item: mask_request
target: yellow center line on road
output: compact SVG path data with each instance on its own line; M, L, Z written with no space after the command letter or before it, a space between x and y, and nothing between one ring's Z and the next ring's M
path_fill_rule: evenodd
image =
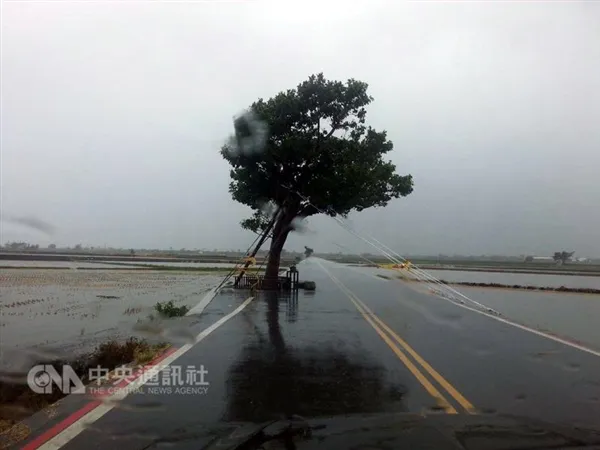
M401 338L370 309L370 308L335 277L319 262L321 267L338 287L345 293L362 315L404 364L423 386L429 394L437 400L439 404L447 413L456 414L456 410L429 380L425 377L400 348L391 340L390 336L440 385L468 414L475 414L477 409L455 388L446 380L428 363L405 341Z
M367 307L360 299L355 298L373 318L379 325L393 337L395 341L403 347L405 351L411 355L422 367L428 373L466 410L469 414L474 414L477 412L475 407L455 388L445 379L428 363L407 343L399 336L386 324Z
M457 414L457 411L431 382L426 378L406 355L373 320L360 304L354 294L350 291L326 269L322 266L323 269L337 286L345 293L361 314L366 321L372 326L382 339L391 349L406 367L410 371L426 390L436 401L439 407L449 414Z
M386 335L382 329L377 326L369 316L362 308L360 304L356 302L353 298L349 296L350 299L365 319L375 330L384 341L392 350L407 368L423 386L427 391L436 401L439 407L441 407L447 414L457 414L457 411L439 391L418 369L394 342Z

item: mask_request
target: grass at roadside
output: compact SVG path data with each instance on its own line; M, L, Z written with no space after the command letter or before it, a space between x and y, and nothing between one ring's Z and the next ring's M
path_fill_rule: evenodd
M178 307L174 305L174 303L172 300L168 302L158 302L154 307L155 311L161 316L166 318L181 317L186 315L189 310L189 306L183 305Z
M151 361L170 346L166 343L152 344L137 338L131 338L124 342L110 341L102 344L89 354L81 356L72 361L60 360L38 362L31 365L44 364L52 365L58 372L62 374L62 367L67 364L71 366L85 384L89 382L89 368L99 367L111 370L124 365L142 365ZM12 426L37 412L51 405L65 396L57 388L50 394L37 394L30 389L26 382L26 372L13 375L5 374L0 382L0 437L6 438Z

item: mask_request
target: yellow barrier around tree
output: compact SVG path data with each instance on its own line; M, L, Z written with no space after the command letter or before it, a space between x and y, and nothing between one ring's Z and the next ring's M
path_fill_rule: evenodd
M252 266L256 265L256 258L254 257L247 257L244 259L244 263L250 263L250 266Z
M407 261L407 262L399 264L385 264L379 265L379 268L393 270L410 270L411 266L411 265L410 261Z

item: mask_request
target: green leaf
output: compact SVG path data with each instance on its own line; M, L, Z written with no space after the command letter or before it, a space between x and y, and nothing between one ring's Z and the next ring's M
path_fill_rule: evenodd
M321 74L312 75L294 89L281 92L269 100L259 99L251 105L250 112L268 128L268 133L260 150L251 153L236 151L235 147L241 138L257 141L247 120L236 119L236 133L220 151L231 166L231 181L229 189L233 199L256 210L254 216L242 222L242 227L256 231L263 229L269 219L259 212L260 206L267 200L281 206L287 201L286 209L293 209L296 214L305 217L324 211L330 215L346 215L352 211L385 206L393 199L409 195L413 190L412 175L397 175L395 165L383 157L394 148L385 131L377 131L366 124L366 108L374 99L367 94L368 84L351 78L345 82L328 80ZM309 198L310 203L303 201L303 197Z

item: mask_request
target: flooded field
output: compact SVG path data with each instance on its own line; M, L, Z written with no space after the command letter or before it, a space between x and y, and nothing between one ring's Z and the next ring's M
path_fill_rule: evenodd
M9 363L8 358L20 349L35 347L41 347L71 354L88 351L99 343L111 338L124 338L137 335L133 328L139 320L145 320L153 311L153 306L158 302L173 300L176 305L195 306L209 290L221 281L222 275L208 275L196 273L180 273L153 271L84 270L4 269L0 272L0 337L2 348L2 365Z
M68 268L75 269L79 268L90 269L118 269L127 266L135 267L154 266L181 267L185 268L190 267L200 268L207 267L220 267L226 269L235 267L237 265L230 263L199 263L177 262L143 262L121 261L104 261L100 262L86 261L55 261L15 260L0 260L0 266L5 267L13 267L18 268L22 267L45 268Z
M494 283L511 286L516 285L524 286L551 287L583 288L600 289L600 276L585 276L554 274L534 274L502 272L467 271L457 270L426 269L425 272L440 280L451 282L488 283ZM404 270L400 271L391 269L385 269L355 265L347 265L353 269L386 276L403 275L408 276L412 273Z
M597 323L600 312L600 295L576 293L528 291L519 289L454 286L452 287L470 298L500 312L504 317L537 329L541 330L600 349L600 328ZM580 277L574 276L472 272L427 270L437 278L449 281L462 281L488 283L516 284L538 286L556 286L600 288L600 277ZM375 276L394 277L394 271L371 268L358 268L354 270L365 271Z
M438 279L453 282L497 283L501 284L512 285L550 287L558 287L563 286L571 288L589 288L600 289L600 276L579 276L547 274L533 274L513 273L491 272L478 272L445 270L427 270L427 272Z
M232 268L236 266L236 264L230 263L199 263L177 262L135 262L127 261L125 262L119 262L119 265L126 265L137 266L141 265L146 266L157 266L180 267L196 267L200 268L205 267L221 267L225 269ZM110 262L107 263L110 264Z
M4 363L7 355L17 350L39 346L71 353L85 352L110 338L124 338L137 335L134 326L153 312L153 306L158 302L173 300L176 305L195 306L209 289L219 283L223 276L220 272L212 275L190 272L117 270L124 267L107 263L44 261L3 261L31 267L27 269L1 269L0 274L0 340ZM595 324L595 319L600 316L600 295L569 294L501 289L473 288L457 286L458 290L516 320L537 328L549 330L600 348L600 329ZM541 275L430 270L435 277L449 281L459 281L546 286L588 287L600 288L600 278L557 275ZM145 263L153 265L216 267L229 268L231 264L205 263ZM351 270L394 276L394 271L355 267ZM50 264L54 267L68 267L74 270L51 270L40 268ZM109 270L76 270L77 266L82 267L105 268Z
M5 267L13 267L17 268L21 267L34 268L68 268L72 269L83 268L94 268L98 269L107 268L112 268L117 269L123 266L104 262L100 263L80 261L51 261L19 260L0 260L0 266Z

